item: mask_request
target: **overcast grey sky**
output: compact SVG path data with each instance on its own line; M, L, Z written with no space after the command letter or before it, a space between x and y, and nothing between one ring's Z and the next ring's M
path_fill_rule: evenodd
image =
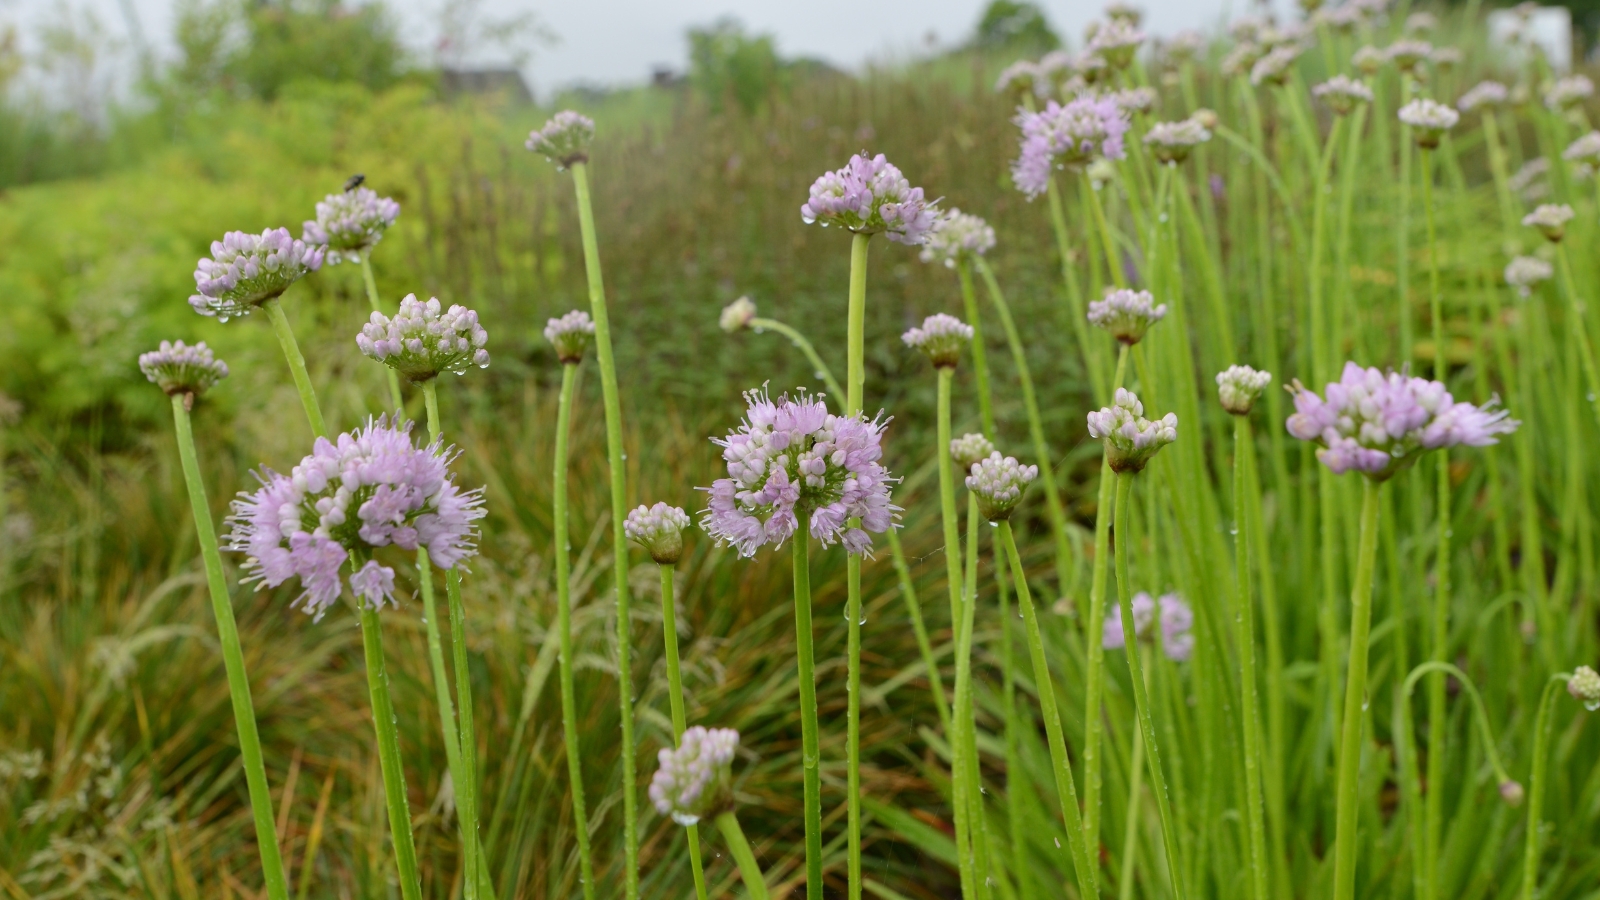
M942 45L953 44L969 34L987 0L627 0L481 0L485 17L500 18L522 11L534 12L560 40L553 46L540 49L525 69L537 92L576 82L610 84L643 81L655 64L682 69L686 62L685 29L732 14L753 30L775 34L781 54L819 57L841 67L854 68L873 58L901 57L924 50L930 37ZM16 23L26 36L67 5L92 10L110 34L121 36L129 31L123 4L129 5L158 53L170 53L175 0L0 0L0 20ZM1212 25L1231 11L1238 15L1252 0L1144 0L1147 29L1160 34ZM407 42L420 51L430 51L438 35L439 12L445 0L390 0ZM1058 32L1076 38L1087 21L1099 13L1103 0L1038 0Z

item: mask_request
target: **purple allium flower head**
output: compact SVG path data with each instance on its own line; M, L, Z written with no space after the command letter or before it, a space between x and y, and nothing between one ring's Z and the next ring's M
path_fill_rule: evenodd
M898 507L891 504L891 484L896 480L880 462L886 420L829 414L821 398L802 393L793 399L784 394L774 403L764 389L746 392L747 414L740 427L714 442L722 447L729 477L717 480L708 488L709 506L702 513L702 529L717 542L734 546L741 556L750 557L763 545L779 546L796 532L799 512L810 513L810 535L826 545L841 542L849 554L864 555L872 549L868 532L883 533L893 526ZM860 517L860 528L848 527L847 519Z
M1212 134L1202 121L1194 117L1177 122L1162 122L1152 125L1143 138L1143 142L1159 162L1176 163L1185 161L1195 147L1210 140Z
M1155 618L1155 602L1149 593L1141 591L1135 594L1130 601L1133 617L1136 640L1148 638L1149 629ZM1102 632L1102 644L1105 649L1112 650L1124 649L1127 643L1125 630L1120 616L1113 611L1103 619Z
M393 600L393 571L370 560L375 548L392 545L411 551L426 547L434 563L448 569L475 554L476 521L484 516L482 491L463 492L455 485L448 467L457 453L437 442L425 448L413 445L409 422L395 428L386 416L368 420L365 427L339 436L336 441L318 438L312 451L287 476L263 467L256 475L262 486L233 500L226 549L247 554L246 572L260 587L271 588L298 576L303 590L294 604L319 619L341 593L340 572L348 562L352 567L350 589L375 609Z
M1600 673L1588 666L1577 666L1567 684L1570 694L1577 700L1584 704L1585 708L1591 711L1600 710Z
M1417 98L1402 106L1398 113L1399 121L1415 130L1416 143L1422 148L1432 149L1438 146L1444 133L1459 123L1460 115L1455 109L1427 98Z
M1364 45L1355 51L1350 62L1357 70L1370 77L1378 72L1389 59L1388 55L1383 51L1371 45Z
M1387 60L1393 63L1401 70L1409 73L1432 56L1433 48L1429 42L1415 39L1402 39L1394 42L1383 51Z
M1302 53L1304 48L1296 44L1286 44L1276 47L1256 61L1251 68L1250 79L1252 85L1259 86L1264 83L1281 86L1285 84L1292 66Z
M1571 206L1564 204L1542 204L1531 213L1525 216L1522 221L1522 225L1537 228L1551 243L1558 243L1563 239L1566 225L1575 215Z
M1563 152L1563 159L1573 164L1579 175L1583 177L1594 177L1600 170L1600 131L1590 131L1570 144Z
M802 218L807 224L819 222L824 226L837 225L853 233L868 234L884 233L891 241L911 245L922 245L933 225L937 201L926 201L922 187L913 187L898 168L888 162L882 153L872 158L863 153L853 156L844 168L821 175L811 186L809 199L801 208Z
M675 565L681 557L683 549L682 531L690 526L690 519L682 509L658 501L654 506L641 505L629 513L625 522L626 536L646 549L656 563L664 565Z
M1593 96L1595 91L1593 82L1585 75L1577 74L1559 78L1546 88L1543 97L1546 108L1558 112L1573 109L1586 101Z
M1315 86L1312 90L1313 95L1321 99L1339 115L1349 114L1359 103L1371 103L1374 96L1372 90L1363 82L1341 74Z
M560 169L565 169L576 163L587 161L589 148L595 135L595 125L593 120L574 111L567 110L556 113L542 128L530 133L525 145L528 150L542 154Z
M1457 102L1456 106L1459 111L1465 113L1480 109L1490 111L1504 105L1509 99L1509 91L1504 84L1491 80L1486 80L1477 84L1462 95Z
M1131 346L1138 343L1153 324L1166 316L1168 309L1166 304L1154 305L1152 294L1148 291L1120 288L1107 291L1103 299L1089 303L1087 314L1088 322L1108 331L1120 342Z
M1215 200L1220 201L1226 197L1226 183L1222 176L1218 173L1212 173L1209 178L1209 185L1212 196Z
M742 296L722 309L719 319L719 324L722 330L731 334L749 327L757 314L757 306L746 296Z
M1031 199L1045 192L1054 168L1070 166L1083 167L1101 156L1120 160L1124 154L1123 138L1131 125L1126 113L1111 97L1081 95L1064 106L1051 100L1043 111L1035 112L1020 111L1014 120L1022 132L1019 157L1011 164L1014 183Z
M1513 432L1519 424L1492 401L1482 407L1456 401L1442 383L1361 366L1347 361L1339 382L1328 383L1322 398L1296 380L1291 387L1297 411L1286 421L1287 429L1293 437L1318 443L1317 458L1337 474L1355 470L1376 481L1385 480L1413 463L1424 451L1457 445L1482 446L1497 443L1498 435Z
M973 328L955 317L943 313L939 313L926 318L921 326L910 329L901 336L907 346L924 352L937 368L956 368L963 348L970 344L975 332Z
M968 473L978 463L997 451L995 446L987 437L980 433L966 433L962 437L951 440L949 450L953 460L963 473Z
M691 826L703 819L715 816L732 807L731 767L739 745L739 733L732 729L707 729L701 726L694 726L685 730L676 749L664 748L658 752L659 768L652 778L648 792L652 802L661 814L669 816L680 825Z
M1038 466L1021 464L1013 457L1002 457L998 451L991 451L989 456L971 465L964 483L976 499L980 514L989 521L996 522L1009 519L1026 488L1038 475Z
M157 384L168 396L202 394L228 375L229 370L225 362L218 360L203 341L189 347L181 340L176 342L162 341L158 350L140 354L139 366L150 382Z
M363 354L392 368L412 382L419 383L433 378L444 372L464 374L470 366L485 368L489 365L489 355L486 349L487 332L480 326L476 312L459 305L453 305L445 311L437 297L421 303L413 293L401 301L397 315L392 319L375 310L356 338L356 343Z
M1117 388L1113 405L1087 414L1088 428L1091 437L1103 440L1108 462L1114 472L1140 472L1160 448L1176 441L1177 416L1172 413L1154 421L1143 418L1143 406L1136 394L1123 388Z
M1195 643L1192 631L1194 620L1192 608L1176 594L1168 593L1155 600L1147 591L1135 593L1131 601L1136 640L1153 640L1154 627L1159 621L1162 649L1169 658L1177 662L1187 661L1192 655ZM1107 649L1125 649L1126 635L1120 615L1114 612L1102 621L1102 646Z
M1525 299L1530 296L1534 286L1553 277L1554 271L1552 264L1536 257L1519 256L1512 259L1505 268L1504 275L1507 284L1515 288L1520 296Z
M1002 70L996 81L995 89L997 93L1022 96L1031 93L1041 97L1048 93L1051 85L1051 79L1047 73L1042 70L1038 63L1028 60L1018 60Z
M1145 112L1153 108L1160 98L1154 88L1145 86L1126 88L1114 91L1108 94L1128 115Z
M1270 372L1256 370L1248 366L1234 365L1216 375L1220 401L1225 410L1234 415L1248 415L1253 407L1254 402L1259 398L1271 380Z
M941 262L952 269L961 261L968 261L977 256L981 256L996 245L995 231L985 220L975 215L964 213L955 207L938 213L920 253L920 259L924 262Z
M1098 29L1087 47L1088 51L1102 57L1114 68L1122 69L1131 63L1139 47L1146 39L1146 35L1137 28L1137 23L1121 17L1113 18Z
M198 293L189 298L190 305L198 314L217 317L221 321L248 314L261 304L279 296L308 272L319 268L323 259L323 250L292 238L286 228L267 229L259 235L242 232L228 232L223 239L212 243L210 257L199 259L194 276Z
M595 326L588 313L580 310L572 310L560 317L548 319L543 334L556 350L558 360L564 364L578 364L594 341Z
M380 241L384 233L394 222L400 211L399 204L392 199L379 196L369 188L359 187L352 190L327 195L324 200L316 204L316 219L303 222L303 240L306 245L323 248L326 263L332 266L344 261L359 262L364 254Z

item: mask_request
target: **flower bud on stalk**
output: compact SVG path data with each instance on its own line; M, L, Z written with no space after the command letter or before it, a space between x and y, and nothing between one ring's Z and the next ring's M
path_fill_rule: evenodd
M1553 277L1554 269L1551 263L1535 257L1519 256L1512 259L1505 269L1504 276L1507 284L1516 289L1520 297L1524 299L1529 297L1534 286Z
M194 399L228 376L229 370L225 362L218 360L203 341L189 347L181 340L176 342L162 341L158 350L140 354L139 367L149 381L156 384L169 396L185 395L185 407L192 407Z
M757 306L746 296L742 296L723 308L719 320L719 324L722 330L731 334L748 328L757 314ZM553 324L558 320L551 320Z
M1123 289L1114 289L1107 292L1103 300L1090 302L1086 316L1092 324L1109 331L1119 342L1131 346L1140 342L1151 326L1166 316L1168 309L1166 304L1155 305L1150 291Z
M392 368L413 383L425 382L445 372L464 374L470 366L485 368L489 365L486 330L479 324L476 312L460 305L453 305L446 311L436 297L424 303L411 294L401 301L397 315L393 319L375 310L355 340L363 354Z
M975 332L971 326L948 314L939 313L926 318L920 327L912 328L903 334L902 339L907 346L922 351L937 368L955 368L959 362L962 349L971 342Z
M525 144L528 150L542 154L560 169L566 169L574 164L587 161L590 146L595 136L595 125L592 119L570 110L559 112L540 129L531 132Z
M555 348L559 361L564 364L576 364L582 361L585 354L594 341L595 327L588 313L580 310L573 310L558 318L548 319L543 335Z
M1438 147L1443 135L1459 122L1460 114L1454 109L1427 98L1420 98L1410 101L1398 111L1398 118L1402 123L1414 129L1417 145L1425 149L1433 149Z
M248 315L261 305L280 296L296 281L323 263L323 249L292 238L286 228L267 229L259 235L242 232L228 232L223 239L212 243L210 257L200 259L194 273L197 293L189 298L189 304L197 313L223 321Z
M326 263L333 266L345 261L357 262L381 240L385 231L393 224L400 211L399 204L392 199L379 196L369 188L357 187L351 190L329 195L316 205L316 218L303 223L303 240L306 245L319 248L324 254Z
M1322 100L1338 115L1349 115L1359 104L1373 102L1374 94L1366 84L1343 75L1337 75L1329 80L1315 86L1312 90L1312 94Z
M1525 216L1522 221L1522 225L1537 228L1549 242L1558 243L1564 239L1566 224L1573 219L1575 214L1571 206L1564 204L1542 204L1531 213Z
M1585 708L1591 711L1600 710L1600 673L1588 666L1578 666L1567 685L1570 694L1577 700L1584 704Z
M966 485L976 498L980 514L989 521L996 522L1008 520L1020 500L1025 489L1038 475L1038 466L1021 464L1013 457L1002 457L998 451L992 451L989 456L970 466L970 473L965 480Z
M1162 447L1176 441L1177 416L1171 413L1156 421L1143 418L1143 405L1134 393L1122 388L1117 388L1113 405L1088 414L1088 429L1091 437L1104 441L1108 463L1113 471L1118 473L1142 471L1152 456Z
M1270 382L1272 377L1269 372L1255 370L1248 366L1233 365L1216 376L1220 401L1225 410L1234 415L1249 415L1255 403Z
M658 501L654 506L641 505L627 515L625 530L628 538L646 549L655 563L668 566L675 565L681 557L683 550L682 531L690 526L690 519L682 509Z
M973 466L996 452L996 448L988 438L979 433L966 433L962 437L951 440L949 449L952 459L962 472L969 473Z
M689 826L733 808L731 766L739 745L739 733L732 729L708 729L695 725L685 731L677 748L662 748L658 754L660 767L651 780L649 796L660 813L670 817L680 825Z

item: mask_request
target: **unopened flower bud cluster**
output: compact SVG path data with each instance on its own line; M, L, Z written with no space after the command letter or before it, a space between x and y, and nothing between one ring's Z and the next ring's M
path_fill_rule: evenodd
M486 368L489 364L489 355L486 349L487 335L473 310L454 304L446 310L436 297L423 302L411 294L401 301L398 313L392 319L375 310L357 338L358 347L367 356L388 365L413 382L425 381L445 372L463 374L471 366Z
M180 340L176 342L162 341L158 350L140 354L139 366L150 382L157 384L168 396L187 394L200 395L230 374L226 362L216 359L211 349L203 341L191 346Z

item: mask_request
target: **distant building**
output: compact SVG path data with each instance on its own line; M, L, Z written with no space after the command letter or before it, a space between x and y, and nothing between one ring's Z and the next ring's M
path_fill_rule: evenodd
M442 69L440 73L440 87L445 97L478 96L496 94L517 105L532 105L533 97L520 71L512 66L480 69Z

